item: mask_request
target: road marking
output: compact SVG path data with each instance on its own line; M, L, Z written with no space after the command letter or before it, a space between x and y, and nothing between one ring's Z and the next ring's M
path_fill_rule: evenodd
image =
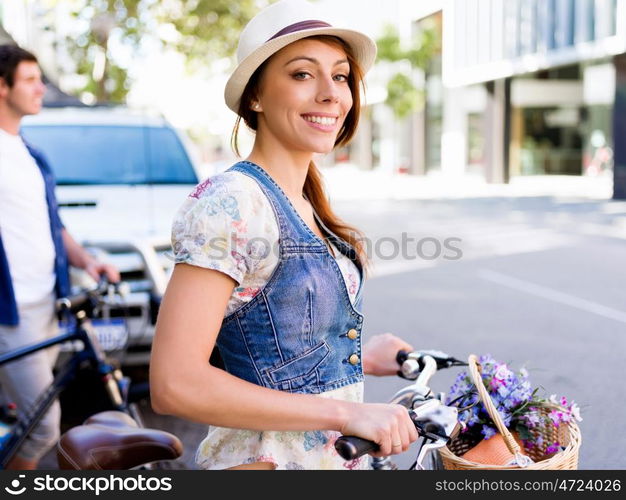
M532 295L536 296L595 314L603 317L621 322L626 323L626 313L600 304L549 288L493 271L485 269L478 272L480 278Z

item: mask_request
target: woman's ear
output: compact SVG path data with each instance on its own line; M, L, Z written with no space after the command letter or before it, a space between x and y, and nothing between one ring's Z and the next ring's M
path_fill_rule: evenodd
M262 108L259 102L257 101L253 101L251 104L250 108L254 111L257 112L261 112L262 110Z

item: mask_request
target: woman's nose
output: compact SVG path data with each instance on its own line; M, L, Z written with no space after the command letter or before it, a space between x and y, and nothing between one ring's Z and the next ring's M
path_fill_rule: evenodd
M320 87L318 91L318 102L339 102L339 93L336 87L336 82L331 78L319 79L320 83Z

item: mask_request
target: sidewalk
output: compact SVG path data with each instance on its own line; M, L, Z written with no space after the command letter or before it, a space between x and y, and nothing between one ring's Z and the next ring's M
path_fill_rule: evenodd
M516 177L508 184L487 184L480 176L451 177L438 173L421 176L383 172L379 169L364 171L353 165L341 165L322 169L331 200L335 201L360 199L365 200L449 199L499 197L528 197L549 196L559 198L595 200L610 200L612 195L612 177L558 176L538 176Z
M467 201L483 199L520 200L535 198L549 205L547 218L557 227L575 224L580 231L590 234L626 239L626 200L612 200L612 177L554 176L530 176L514 178L509 184L488 184L479 176L466 176L459 178L451 178L438 173L433 175L421 176L389 173L375 170L363 171L352 165L343 165L322 169L330 199L333 203L348 204L353 201L382 202L418 200L460 200Z

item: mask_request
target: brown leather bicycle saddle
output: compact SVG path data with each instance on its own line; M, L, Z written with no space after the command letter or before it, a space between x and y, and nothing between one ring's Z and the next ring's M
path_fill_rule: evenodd
M127 414L117 411L106 411L91 416L82 425L72 428L62 435L57 446L57 456L60 469L79 470L125 470L159 460L173 460L181 456L183 449L182 443L176 436L164 431L138 427L135 421Z

